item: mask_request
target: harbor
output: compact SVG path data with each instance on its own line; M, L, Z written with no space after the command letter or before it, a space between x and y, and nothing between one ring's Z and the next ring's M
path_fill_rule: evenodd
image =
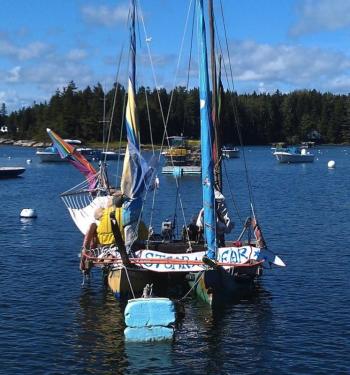
M124 4L109 0L99 4L62 3L52 0L46 9L58 17L49 17L34 3L28 8L4 3L4 10L18 15L11 25L6 17L0 37L0 63L2 75L0 94L0 196L2 203L0 233L2 271L0 281L0 372L7 375L28 374L243 374L345 374L350 372L348 303L350 299L347 272L350 266L346 238L350 206L347 202L350 179L350 145L349 96L346 90L348 60L342 38L334 51L320 36L330 19L320 13L344 12L344 5L324 0L321 7L315 0L307 3L288 0L285 7L275 0L269 5L250 5L210 0L168 2L131 0ZM257 28L251 14L261 15L272 27ZM46 22L33 23L33 15ZM58 31L59 19L64 27Z
M83 286L78 255L82 245L82 236L75 228L59 196L61 191L80 182L82 176L67 163L42 163L33 157L35 149L9 146L0 146L1 160L5 164L11 162L22 166L29 159L33 159L22 178L3 180L0 191L2 201L10 202L2 208L1 245L2 250L1 303L1 321L7 325L0 332L0 359L7 367L6 374L47 372L84 374L88 371L94 374L114 372L129 373L148 371L154 374L169 373L228 373L240 371L246 374L265 373L297 373L323 373L331 370L335 373L345 373L350 365L347 353L349 347L347 302L349 297L347 272L339 272L339 257L344 271L350 267L349 259L341 233L346 233L350 208L345 198L348 193L350 170L350 148L345 146L317 148L317 157L313 164L278 164L272 156L269 147L247 147L246 152L251 174L263 182L254 184L261 219L270 248L278 251L288 266L266 274L259 282L253 295L237 303L214 310L194 297L184 299L184 316L176 323L174 340L150 344L125 343L124 338L123 303L117 301L112 293L102 282L99 270L94 271L90 281ZM187 216L200 208L198 177L184 176L181 181L184 191L183 197ZM174 176L160 175L160 193L163 205L159 207L157 225L161 225L160 218L173 213L173 208L166 204L168 195L175 192ZM226 162L230 177L244 178L244 166L233 159ZM37 219L20 219L19 214L24 207L36 208ZM331 170L326 167L329 160L337 161L337 167ZM237 196L245 196L246 190L238 184Z

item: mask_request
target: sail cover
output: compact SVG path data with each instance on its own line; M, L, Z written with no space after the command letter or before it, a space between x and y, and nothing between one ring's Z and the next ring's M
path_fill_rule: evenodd
M89 189L94 189L97 184L97 173L93 166L91 165L83 155L76 150L74 146L66 142L57 134L53 131L47 127L47 132L51 139L61 158L66 159L76 168L83 174L88 182Z
M198 30L199 52L200 63L199 78L200 112L201 136L201 153L202 175L203 202L204 214L204 233L207 244L207 256L212 259L215 259L217 246L216 241L216 224L215 211L214 188L214 180L213 145L213 127L211 113L211 101L209 85L206 37L206 33L203 8L203 0L198 0Z

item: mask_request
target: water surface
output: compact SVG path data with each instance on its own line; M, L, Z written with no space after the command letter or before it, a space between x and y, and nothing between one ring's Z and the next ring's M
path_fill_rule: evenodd
M266 272L252 298L214 311L196 299L188 299L185 303L185 316L177 325L174 341L154 344L129 344L124 342L122 307L102 284L100 272L94 272L91 282L82 287L78 256L83 238L74 226L58 194L81 182L81 175L68 164L41 163L36 158L34 149L0 146L0 166L18 165L28 168L21 178L0 180L1 217L0 234L0 374L9 374L194 374L350 374L350 290L349 286L350 256L348 243L350 171L350 147L321 147L314 163L289 165L277 164L268 147L247 147L245 153L258 216L269 247L281 255L288 267ZM232 191L226 188L225 192L235 224L234 237L240 233L241 226L236 207L242 220L250 213L243 157L226 161L224 174L230 181ZM199 177L185 177L180 180L183 214L178 201L176 213L180 232L183 215L188 219L202 207ZM163 218L173 218L176 206L173 197L177 189L174 178L160 175L160 186L152 225L158 229ZM19 219L20 210L27 207L36 209L39 217L34 220ZM336 169L328 170L328 160L336 160ZM147 205L145 214L148 218L152 205Z

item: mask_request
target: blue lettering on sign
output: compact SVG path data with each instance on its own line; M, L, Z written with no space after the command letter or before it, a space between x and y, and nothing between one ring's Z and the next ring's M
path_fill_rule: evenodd
M177 268L180 270L182 269L191 268L191 266L184 264L179 264ZM189 260L189 257L187 256L183 256L181 257L175 257L175 259L182 260ZM174 268L175 270L175 267Z
M241 248L243 249L239 249L240 259L240 263L241 261L241 259L244 258L247 260L250 259L246 256L247 248Z
M228 260L228 258L229 250L225 250L221 255L221 262L227 262Z
M223 251L220 255L219 260L220 261L224 263L242 263L246 262L249 258L249 252L248 248L242 247L244 248L228 248Z
M165 268L168 269L174 269L174 265L172 264L165 264ZM173 259L171 256L169 257L166 258L170 260Z

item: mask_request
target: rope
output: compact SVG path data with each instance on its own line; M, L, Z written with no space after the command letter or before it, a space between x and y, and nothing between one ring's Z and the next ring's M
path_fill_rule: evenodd
M106 146L105 150L107 151L108 149L111 135L111 131L114 115L116 104L116 100L118 92L119 86L120 85L116 84L113 101L112 112L111 114L109 128L107 137ZM119 77L119 72L121 64L121 61L123 53L123 47L122 45L120 56L119 54L118 68L117 66L116 82L117 84ZM106 163L107 158L107 154L105 154L104 163Z
M154 66L149 43L147 43L147 49L156 90L162 118L164 129L163 137L159 155L158 162L160 162L165 136L168 143L168 147L170 148L169 138L168 140L167 126L171 110L176 83L180 67L180 63L183 50L184 42L191 9L192 3L193 0L190 0L183 34L181 43L180 48L179 56L177 62L176 72L174 77L173 86L169 103L169 108L165 119L163 108L160 97L159 87L155 73ZM144 32L145 37L147 38L147 32L142 11L140 4L139 3L138 9L140 9L140 16ZM186 227L186 219L183 205L180 193L178 194L183 218L183 223L184 221ZM178 189L178 179L175 175L176 184ZM171 154L171 161L173 166L175 165ZM189 247L191 247L190 240L189 242Z
M184 296L177 301L180 302L184 300L194 289L198 284L201 279L203 278L204 274L205 271L201 271L201 275L199 276L197 280Z
M128 281L133 297L135 300L135 295L131 282L129 277L128 270L126 267L126 266L123 265L122 267L125 271Z
M240 129L238 116L237 109L233 96L231 94L231 103L233 110L235 121L236 129L238 134L240 145L242 149L243 161L245 169L245 173L248 189L250 205L253 210L253 214L255 215L253 207L255 206L252 188L248 171L246 158L245 153L245 148L243 144L243 140L242 135ZM223 23L225 38L226 48L230 73L230 77L226 77L231 79L232 87L234 87L233 80L233 76L231 59L228 46L228 42L226 26L225 21L223 8L222 1L220 0L221 12Z

